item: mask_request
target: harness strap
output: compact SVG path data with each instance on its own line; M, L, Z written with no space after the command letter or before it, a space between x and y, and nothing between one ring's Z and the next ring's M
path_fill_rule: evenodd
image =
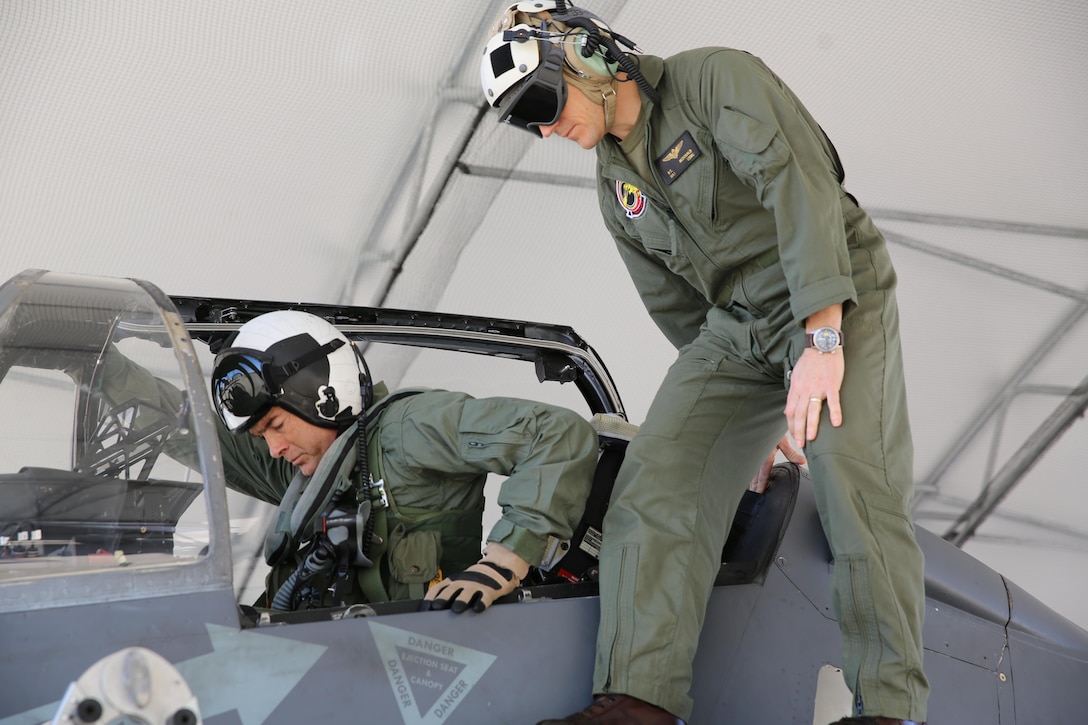
M390 598L383 579L383 571L388 571L388 564L385 560L387 555L390 530L387 509L387 496L384 485L384 471L382 449L379 443L379 436L373 434L379 429L379 422L390 404L396 401L425 391L427 389L405 389L390 395L380 401L366 414L363 433L366 437L367 453L371 474L376 484L369 489L374 527L373 532L381 543L373 543L370 553L370 558L376 565L372 567L356 567L356 579L368 602L387 602Z
M462 531L479 531L482 516L481 512L470 510L434 510L420 507L399 505L389 488L375 486L374 490L383 501L374 505L380 508L381 518L377 520L385 527L386 534L379 534L384 542L388 544L388 534L401 525L406 532L430 530L438 532L441 540L441 560L435 563L440 571L460 571L475 563L480 558L480 542L478 536L465 536ZM384 481L384 452L368 426L368 455L376 481ZM412 599L422 597L427 587L426 583L411 583L409 595ZM383 548L383 555L387 557L390 553Z
M387 514L385 509L373 511L375 527L373 532L381 540L381 544L374 544L371 554L376 565L372 567L356 567L356 578L360 588L368 602L386 602L390 599L382 578L383 562L386 555L388 537Z

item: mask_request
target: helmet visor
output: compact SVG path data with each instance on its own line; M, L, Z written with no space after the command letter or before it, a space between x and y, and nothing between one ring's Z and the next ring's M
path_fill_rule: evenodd
M220 352L216 357L212 378L212 396L216 412L232 432L244 432L263 417L266 412L275 404L285 382L298 372L346 344L343 339L334 339L311 350L284 364L277 364L267 353L247 348L228 348Z
M538 126L555 124L567 101L567 85L562 72L562 51L557 52L547 52L544 59L534 72L496 104L500 112L499 121L513 125L541 136ZM547 47L551 44L542 43Z
M275 396L269 383L267 374L272 361L265 355L257 351L246 349L226 349L217 354L212 377L212 398L217 413L232 431L243 432L262 417L275 402Z

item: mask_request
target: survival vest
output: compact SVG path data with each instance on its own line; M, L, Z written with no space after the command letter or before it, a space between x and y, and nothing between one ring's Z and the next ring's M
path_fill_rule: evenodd
M391 403L427 389L406 389L387 396L371 409L363 422L371 480L367 502L358 500L365 495L358 485L358 422L341 434L320 461L312 477L296 474L283 498L265 539L265 559L271 568L266 581L266 595L257 606L271 607L274 598L312 551L315 526L320 526L324 515L332 509L367 512L372 519L373 537L364 558L359 551L349 568L341 561L314 581L323 590L321 606L334 606L421 598L430 583L439 581L446 572L459 572L478 561L482 544L482 510L437 510L398 505L386 479L380 439L381 419Z

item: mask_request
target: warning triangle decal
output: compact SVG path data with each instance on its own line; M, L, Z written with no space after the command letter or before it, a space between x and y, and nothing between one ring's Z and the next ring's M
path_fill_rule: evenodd
M371 622L370 627L405 724L410 725L434 725L446 720L496 659L493 655L460 645L377 623Z

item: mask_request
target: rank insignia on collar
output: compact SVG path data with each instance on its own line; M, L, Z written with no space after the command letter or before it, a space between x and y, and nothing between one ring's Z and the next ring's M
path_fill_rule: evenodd
M671 145L667 152L656 160L658 170L666 184L669 185L685 171L702 153L691 136L690 132L686 131Z
M642 216L645 211L646 201L640 189L633 184L619 180L616 180L616 187L617 198L627 217L634 219Z

